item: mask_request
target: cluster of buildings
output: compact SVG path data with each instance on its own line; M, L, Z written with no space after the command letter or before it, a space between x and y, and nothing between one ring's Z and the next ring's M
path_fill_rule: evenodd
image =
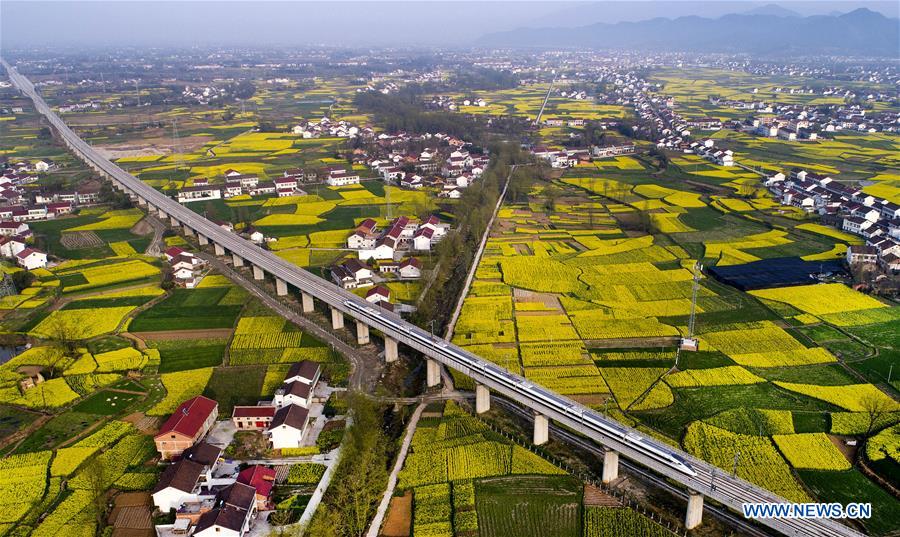
M51 219L61 215L71 213L76 206L96 203L99 199L99 186L92 182L79 186L78 191L62 191L50 193L30 185L37 181L40 173L45 173L55 168L56 164L48 160L38 160L34 161L4 162L0 168L0 219L21 222Z
M212 183L206 178L194 178L192 186L181 188L177 194L177 200L182 203L229 198L242 195L259 196L275 195L281 197L307 195L300 185L318 182L321 178L328 186L342 186L359 183L361 179L358 173L341 166L332 166L315 171L297 168L285 170L282 175L271 180L261 180L259 176L254 174L244 174L232 169L225 171L223 180Z
M253 406L235 406L232 415L232 420L237 430L261 431L269 440L270 446L274 449L301 447L301 443L308 430L310 421L310 411L315 398L315 391L320 379L321 369L318 363L306 360L291 365L281 386L275 393L273 400Z
M460 106L469 106L486 107L488 103L484 98L468 98L458 101L455 98L443 95L437 95L432 97L430 101L424 104L429 107L435 109L443 109L451 111L455 111L459 109Z
M47 254L30 246L32 234L29 225L21 221L5 220L0 222L0 256L9 259L25 270L32 270L46 267L48 260Z
M900 205L866 193L860 189L850 187L827 176L811 173L801 169L793 169L788 177L779 172L766 179L766 185L783 204L800 208L807 212L820 214L824 220L839 224L842 230L863 237L866 245L848 247L847 260L851 265L859 263L877 264L887 272L900 274Z
M461 190L466 188L481 176L491 161L487 155L470 153L465 147L466 143L457 139L435 135L436 141L447 141L447 145L435 145L416 151L407 148L414 139L402 133L382 140L388 146L377 156L368 156L363 160L367 166L380 175L386 183L396 184L404 188L417 189L428 187L440 189L439 196L454 199L461 197Z
M157 484L152 491L153 504L162 513L175 512L175 523L157 526L157 535L191 535L195 537L243 537L253 528L260 512L274 509L272 495L276 479L276 470L266 466L255 464L242 469L233 463L222 458L223 447L209 441L209 434L219 418L217 401L199 395L182 403L161 427L154 441L162 459L173 462L163 471ZM318 363L306 361L292 365L282 386L276 393L273 401L254 406L236 406L231 418L236 429L262 431L268 437L273 448L298 447L309 422L309 409L320 374Z
M347 248L358 251L358 259L363 260L373 259L377 261L387 260L394 261L398 255L413 251L428 251L448 233L450 225L441 223L437 217L432 215L422 223L405 216L397 217L386 226L379 229L374 219L367 219L362 222L347 239Z
M157 535L191 535L199 537L218 536L239 537L245 535L253 526L260 509L270 508L271 494L275 478L274 470L260 466L252 466L241 472L221 459L223 448L203 440L218 418L218 406L216 402L203 396L197 396L182 403L164 424L154 440L164 460L178 459L163 471L151 494L155 507L162 513L176 512L174 523L156 526Z
M534 147L530 152L536 157L545 160L554 168L564 168L573 167L582 162L588 162L594 159L600 159L635 154L636 146L629 141L624 143L606 146L592 146L588 148L573 148L551 149L544 146Z
M383 261L378 263L375 269L357 259L351 258L331 267L331 275L336 284L347 290L368 287L375 285L375 274L376 270L382 277L389 275L395 275L401 280L415 280L422 277L422 263L417 257L409 257L399 262L393 261Z
M322 117L319 121L306 121L296 125L292 129L292 133L300 136L305 139L319 138L324 137L372 139L375 135L375 131L369 127L359 127L343 120L333 121L326 117Z
M693 153L711 162L721 166L734 166L734 154L732 150L717 148L713 139L708 139L703 142L690 142L684 150L685 153Z
M171 265L174 280L177 286L191 289L197 287L204 277L204 270L206 267L206 262L191 253L175 246L165 249L163 254L167 262Z

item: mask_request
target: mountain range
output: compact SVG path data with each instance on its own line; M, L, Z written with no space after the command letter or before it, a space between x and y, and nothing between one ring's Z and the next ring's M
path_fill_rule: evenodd
M900 56L900 19L888 17L863 7L847 13L801 17L787 10L769 8L711 18L688 16L673 18L656 18L635 22L599 23L571 28L550 27L542 28L524 28L488 34L478 40L478 45L493 47L536 48L623 48L654 50L673 50L697 52L726 52L784 56L837 54L841 55Z

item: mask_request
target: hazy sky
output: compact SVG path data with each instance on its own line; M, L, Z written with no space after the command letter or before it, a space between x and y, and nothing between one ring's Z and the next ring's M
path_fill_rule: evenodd
M316 44L358 46L405 45L466 46L483 34L521 27L569 27L601 22L693 15L716 17L729 13L742 12L770 2L734 0L707 3L693 0L597 2L548 1L511 1L477 2L428 0L399 2L367 1L298 2L286 1L251 2L239 1L57 1L53 2L0 0L0 47L151 45L155 46L216 45L293 45ZM849 2L795 1L778 3L806 15L850 10L863 4L896 17L898 2Z

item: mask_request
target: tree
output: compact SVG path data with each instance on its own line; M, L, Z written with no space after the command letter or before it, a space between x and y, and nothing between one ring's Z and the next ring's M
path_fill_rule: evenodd
M103 527L106 514L107 503L106 498L107 480L106 469L102 463L95 457L89 461L82 471L82 474L87 482L87 489L90 493L91 497L91 502L88 507L93 511L98 526Z
M883 417L890 412L893 406L893 402L886 397L880 397L870 394L863 397L861 401L861 405L867 418L868 423L865 436L868 437L875 431L876 427L880 424Z
M23 270L22 271L18 271L12 274L13 282L17 290L22 290L28 287L32 284L35 279L33 272Z
M53 353L48 356L48 361L47 365L50 378L56 376L61 364L67 359L74 359L78 357L78 342L82 339L85 332L85 327L77 324L72 321L70 317L63 315L51 315L46 322L48 327L47 334L52 340L54 345L61 351L59 354Z
M545 200L545 207L549 213L554 212L556 208L556 204L559 198L563 193L561 189L555 185L552 184L544 188L543 193Z
M374 403L360 395L351 395L349 399L349 411L353 418L352 425L347 429L342 446L342 453L326 501L320 507L308 532L315 537L362 537L365 533L370 519L383 493L387 480L387 456L388 442L383 430L382 416Z
M286 509L282 509L274 511L270 514L268 520L271 525L274 526L274 536L283 537L290 534L288 528L286 527L290 522L292 514L290 510Z

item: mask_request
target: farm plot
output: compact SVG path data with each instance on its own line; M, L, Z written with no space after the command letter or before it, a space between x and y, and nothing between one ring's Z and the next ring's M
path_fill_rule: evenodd
M479 514L479 535L487 537L506 537L516 535L540 535L550 537L575 537L580 535L581 503L581 486L572 478L530 476L513 478L495 478L476 482L476 509Z
M85 264L80 264L70 268L70 265L62 265L53 271L55 276L59 279L64 293L98 289L152 278L160 274L160 269L143 260L137 259L126 259L124 260L106 260Z
M765 437L737 434L696 421L688 427L683 443L686 450L693 455L698 456L727 471L732 469L736 452L741 453L737 470L737 475L792 501L801 502L810 500L807 495L791 474L790 468L769 439Z
M302 332L279 317L259 316L245 316L240 319L230 345L229 354L229 365L236 365L286 363L306 359L323 362L330 360L328 349L318 340Z
M232 328L242 306L224 303L229 292L229 287L212 287L210 288L184 289L174 289L170 296L137 315L130 324L129 330L133 332L144 332Z

